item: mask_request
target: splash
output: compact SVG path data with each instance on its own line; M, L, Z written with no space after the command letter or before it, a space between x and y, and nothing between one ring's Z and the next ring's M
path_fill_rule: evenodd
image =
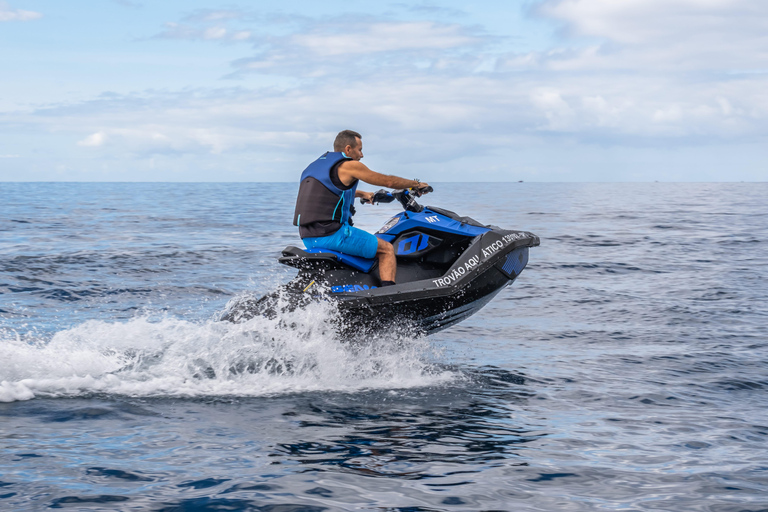
M365 339L341 341L336 337L329 305L318 303L272 318L257 317L240 324L210 321L197 323L171 318L156 321L143 317L120 323L93 320L57 333L49 340L29 340L6 334L0 338L0 401L8 402L39 397L79 396L100 393L134 396L259 396L319 390L355 391L376 388L405 388L431 385L453 379L453 374L433 363L440 354L422 337L369 336Z

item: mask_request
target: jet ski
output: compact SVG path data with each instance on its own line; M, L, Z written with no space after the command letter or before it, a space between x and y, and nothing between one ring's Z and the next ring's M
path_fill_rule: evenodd
M298 275L293 280L274 292L260 298L241 298L230 303L221 319L238 323L259 315L275 317L282 308L294 309L314 300L334 301L338 307L339 329L342 333L379 330L405 326L429 334L442 330L465 319L478 311L505 287L514 282L527 265L529 248L541 244L537 235L524 231L507 230L493 225L485 225L475 220L438 207L420 205L415 198L433 188L418 190L408 189L389 192L381 190L373 195L373 203L399 202L404 209L388 221L374 235L394 245L397 261L397 285L381 287L376 259L368 259L319 248L309 250L288 246L282 252L278 262L298 269Z

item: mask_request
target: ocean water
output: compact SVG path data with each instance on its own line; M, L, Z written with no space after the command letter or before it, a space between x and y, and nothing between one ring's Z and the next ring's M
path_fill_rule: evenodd
M768 509L768 184L536 184L439 184L423 202L507 228L531 231L543 240L518 280L468 321L429 337L382 335L342 342L333 337L331 306L319 304L277 319L257 318L238 326L214 321L230 299L246 294L259 295L290 279L295 271L276 262L282 247L299 242L292 224L294 184L112 184L0 183L0 510L301 511L339 510L404 511L550 511L641 510L743 512ZM374 231L397 210L394 204L358 208L357 225Z

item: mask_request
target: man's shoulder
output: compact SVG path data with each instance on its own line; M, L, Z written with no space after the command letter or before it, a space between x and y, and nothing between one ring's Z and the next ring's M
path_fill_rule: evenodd
M365 170L369 170L366 165L358 161L349 159L351 160L345 160L339 163L338 168L343 169L348 171Z

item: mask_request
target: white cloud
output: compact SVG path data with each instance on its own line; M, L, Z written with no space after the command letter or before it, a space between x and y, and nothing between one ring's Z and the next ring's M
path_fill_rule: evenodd
M423 145L415 157L409 152L408 159L429 160L452 158L465 151L490 150L502 144L512 148L526 137L544 138L565 134L577 141L630 145L654 139L657 145L696 144L695 139L724 141L759 137L768 131L768 99L763 99L764 84L749 80L700 85L693 91L686 83L662 82L655 76L606 81L604 76L549 75L520 77L503 74L452 76L426 73L408 76L388 76L386 70L377 76L350 81L346 77L326 78L300 88L282 90L260 89L235 89L170 93L146 93L139 98L116 96L80 105L44 110L10 121L25 124L35 123L50 132L71 132L91 128L91 134L77 143L85 147L107 147L113 154L179 154L218 155L254 152L309 151L318 145L318 135L345 127L393 134L391 151L402 145Z
M102 146L105 142L107 138L105 132L100 131L90 135L76 143L80 146L87 147L97 147Z
M495 57L484 55L483 51L495 38L480 33L476 27L471 28L455 24L441 24L433 22L404 22L373 20L348 21L337 19L310 24L282 35L252 36L256 51L254 56L237 60L233 64L237 70L230 77L240 77L245 74L255 73L313 80L344 75L355 81L384 72L410 75L415 70L425 73L440 72L464 74L492 70Z
M689 37L693 34L706 33L715 37L721 34L750 37L766 29L767 4L750 0L623 0L618 2L613 0L546 0L540 7L541 12L548 16L567 22L569 32L579 35L602 37L618 42L632 44L644 44L658 40L671 40Z
M240 42L247 41L252 38L252 33L247 30L231 30L224 26L220 25L205 27L198 27L182 23L170 22L165 24L165 30L154 37L164 39L198 40L217 41L227 41Z
M538 107L544 114L548 121L547 129L567 131L573 128L574 122L575 114L568 102L563 99L559 91L551 88L543 88L533 92L531 96L531 100L534 106Z
M316 54L329 56L366 54L408 50L445 49L461 47L477 43L477 39L467 35L464 27L457 25L442 25L431 22L380 22L360 24L343 31L335 25L332 30L293 35L291 39L293 43Z
M246 30L241 30L243 31L237 31L232 34L231 39L237 41L242 41L250 39L252 37L252 33L251 32Z
M654 112L653 117L654 122L664 123L671 122L676 122L681 120L683 116L683 109L678 105L672 105L662 109L658 109Z
M224 38L227 34L227 30L223 27L218 26L216 27L211 27L204 30L203 35L203 39L220 39Z
M452 77L429 75L385 77L386 72L373 80L346 82L343 77L321 80L305 87L281 90L232 88L213 91L147 92L138 97L116 95L87 103L47 109L31 113L0 114L0 124L56 135L90 132L79 144L99 148L98 162L110 161L118 168L155 158L166 168L219 169L203 179L233 179L239 171L242 179L289 179L314 156L328 147L338 129L355 128L366 136L366 164L387 173L412 172L461 180L470 164L474 178L483 179L488 164L497 170L494 179L504 179L502 170L515 166L526 153L534 170L554 160L563 160L559 168L579 168L581 162L565 160L564 154L585 155L591 153L583 148L592 144L624 147L627 155L641 154L627 147L654 147L652 154L661 155L665 149L702 147L753 140L766 132L766 116L751 119L745 98L762 93L763 89L746 80L735 89L697 90L695 94L681 85L664 89L668 95L659 99L653 76L636 82L630 90L625 82L602 88L601 77L577 80L572 76L549 80L531 76L512 79L504 74ZM546 174L536 178L529 174L518 179L558 179ZM591 165L600 168L599 157L591 156ZM144 179L159 179L160 173Z
M28 21L38 19L42 17L42 14L37 12L11 8L6 2L0 2L0 22L7 21Z
M592 45L571 58L550 60L554 68L561 69L638 69L643 68L672 70L719 69L768 69L768 3L743 0L543 0L537 11L544 16L564 22L564 34L574 37L598 38L609 44Z
M247 15L242 11L234 10L202 10L204 11L199 11L195 14L186 18L190 20L211 21L220 22L224 20L240 19Z

